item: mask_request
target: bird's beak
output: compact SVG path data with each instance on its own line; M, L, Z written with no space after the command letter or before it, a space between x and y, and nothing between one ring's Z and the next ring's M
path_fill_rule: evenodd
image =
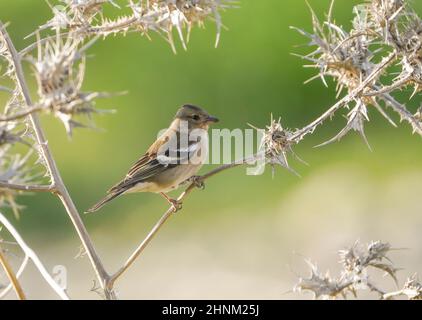
M213 116L208 116L207 118L207 122L210 123L218 123L219 121L219 119Z

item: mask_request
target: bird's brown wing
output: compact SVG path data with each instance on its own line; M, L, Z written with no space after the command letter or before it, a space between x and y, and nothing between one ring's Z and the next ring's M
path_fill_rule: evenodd
M186 162L190 157L191 153L195 153L201 145L195 141L189 141L188 146L184 148L179 146L179 132L175 132L169 129L150 147L145 155L144 155L133 165L124 179L109 190L107 196L101 200L86 212L94 212L98 210L107 203L134 187L140 182L144 182L151 178L159 175L167 170ZM176 143L174 145L170 142L171 138L176 139ZM163 150L159 149L164 146ZM168 142L168 145L164 145Z
M146 180L164 171L169 168L175 165L167 164L163 163L157 160L157 154L162 146L169 141L169 137L173 132L167 130L164 134L151 145L146 154L141 157L136 163L134 163L123 180L111 188L107 193L115 193L122 192L126 191L136 185L136 184Z
M124 179L109 190L108 189L107 195L87 211L87 213L91 213L97 211L106 204L132 188L137 184L163 172L174 164L167 164L157 160L157 154L162 146L170 140L170 136L175 133L172 129L168 129L160 138L155 141L144 155L133 165Z
M106 204L116 198L130 189L140 182L144 181L149 178L166 170L169 166L164 165L159 162L156 158L148 154L146 154L138 160L133 166L126 177L122 181L111 188L107 193L107 195L96 204L87 211L87 213L91 213L97 211Z
M130 172L121 182L114 186L109 190L109 193L113 193L117 192L126 191L133 187L137 184L145 181L154 176L158 175L168 169L175 166L175 164L163 164L155 158L151 158L148 156L144 156L140 161L136 163L130 171Z

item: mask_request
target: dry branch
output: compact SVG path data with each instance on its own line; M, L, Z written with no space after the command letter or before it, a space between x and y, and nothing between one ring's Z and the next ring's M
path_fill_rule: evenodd
M39 145L41 154L44 160L50 176L54 190L62 202L78 234L92 264L102 288L107 281L108 275L96 251L88 233L72 200L62 179L55 161L50 150L39 120L37 114L30 114L29 117L36 136L37 144ZM21 58L19 54L16 50L3 24L0 21L0 32L5 40L8 49L10 54L13 65L16 71L16 76L18 84L23 95L28 109L33 105L23 72L21 62Z
M17 296L20 300L26 300L26 296L13 270L13 269L6 258L5 254L4 254L1 245L0 248L0 263L5 271L6 274L9 280L11 285L15 291Z
M105 18L102 14L102 6L108 3L115 5L112 1L85 0L77 2L66 0L65 8L52 7L54 18L32 34L37 36L37 42L27 47L19 53L15 48L4 26L0 22L0 57L5 58L9 68L7 75L16 83L16 88L7 92L13 92L13 104L21 108L0 116L0 122L11 123L15 121L28 119L34 134L41 161L47 169L47 174L51 181L50 186L26 185L1 181L0 188L17 191L50 192L59 196L79 236L107 299L116 298L112 285L117 277L111 281L96 250L61 177L36 113L45 111L55 114L65 125L69 136L74 127L86 126L72 119L76 115L80 114L89 116L97 111L93 106L93 99L106 95L99 93L85 93L81 91L85 68L85 51L101 36L132 31L145 34L150 30L164 35L175 51L172 33L175 28L185 49L187 40L182 30L186 28L189 33L194 24L202 25L207 18L212 15L217 25L217 44L222 26L219 10L231 7L232 1L215 0L183 1L154 1L131 3L133 15L113 20ZM39 102L33 104L22 68L23 55L32 62L38 85ZM46 30L54 30L56 35L41 39L39 34ZM38 48L38 58L28 56L34 48ZM85 43L88 38L93 39Z

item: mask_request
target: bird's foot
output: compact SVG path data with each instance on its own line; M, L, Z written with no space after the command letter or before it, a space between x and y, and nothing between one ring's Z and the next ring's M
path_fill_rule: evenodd
M173 199L168 196L164 193L159 193L171 204L173 211L173 213L176 213L182 209L182 201L176 200L178 199Z
M177 199L168 199L169 203L171 204L173 209L173 213L176 213L182 209L183 205L182 206L182 201L178 201Z
M203 180L202 180L200 176L194 176L190 178L190 182L194 184L198 189L204 190L205 188L205 184Z

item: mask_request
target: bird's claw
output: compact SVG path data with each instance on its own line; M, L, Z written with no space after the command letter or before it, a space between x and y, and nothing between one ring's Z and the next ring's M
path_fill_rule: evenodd
M200 176L193 176L191 179L191 181L195 186L196 187L199 189L203 190L205 189L205 185L204 181L200 179Z
M171 204L173 209L173 213L176 213L181 210L183 205L182 206L182 201L179 201L175 199L170 199L169 201Z

